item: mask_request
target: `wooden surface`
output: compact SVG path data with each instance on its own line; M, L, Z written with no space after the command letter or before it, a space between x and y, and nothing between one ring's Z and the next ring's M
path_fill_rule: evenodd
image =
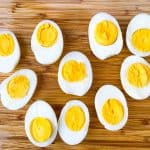
M119 0L121 1L113 0L23 0L0 0L0 27L9 29L15 32L20 44L22 54L20 62L16 69L27 68L33 69L38 75L38 87L31 101L22 109L15 111L10 111L6 109L0 104L0 150L7 150L40 149L31 144L26 137L24 129L24 119L25 113L29 106L37 99L43 99L52 105L58 117L62 108L67 101L71 99L79 99L86 103L89 109L91 122L88 134L85 140L80 144L76 146L69 146L63 143L58 134L54 143L44 149L78 149L83 150L87 149L102 150L113 150L111 149L120 150L138 150L136 149L146 150L150 149L150 100L138 101L133 100L126 94L122 88L119 75L120 71L120 66L124 58L132 54L127 49L125 43L123 49L119 55L103 61L98 60L92 53L89 48L87 31L90 18L96 13L100 11L105 11L115 16L119 21L123 34L125 40L125 33L129 20L136 14L140 12L149 12L150 8L150 0L136 0L138 1L130 0ZM57 82L57 73L60 60L53 65L45 66L40 65L36 62L30 47L30 40L32 32L36 24L43 19L51 19L57 22L61 28L64 36L64 49L63 56L68 52L75 50L79 50L88 56L91 62L93 68L94 80L92 87L86 95L82 97L78 97L64 94L60 89ZM128 102L129 114L128 122L122 130L115 132L111 132L104 129L102 125L98 121L94 106L94 100L95 94L98 88L104 84L111 84L115 85L123 91ZM0 74L0 81L1 81L10 75L10 74ZM150 62L150 57L145 59Z

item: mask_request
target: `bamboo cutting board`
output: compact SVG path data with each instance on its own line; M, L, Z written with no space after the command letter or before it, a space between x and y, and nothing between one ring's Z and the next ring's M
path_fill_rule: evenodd
M24 118L27 108L37 99L43 99L53 106L58 118L62 108L67 101L71 99L79 99L86 103L90 112L90 118L91 120L88 134L85 140L80 144L76 146L69 146L63 143L58 134L54 143L45 149L70 149L74 150L77 149L84 150L88 149L101 150L113 150L111 149L120 150L150 150L150 100L138 101L132 100L123 90L120 81L120 66L124 58L132 54L127 49L125 43L123 49L119 55L110 58L103 61L97 59L92 53L89 48L87 31L90 18L96 13L100 11L105 11L115 16L119 21L123 34L125 40L125 33L129 20L138 13L143 12L149 13L150 5L150 0L123 0L118 1L116 0L23 0L0 0L0 28L7 28L13 31L16 35L21 46L21 52L22 54L20 62L16 69L26 68L33 69L38 75L38 87L33 97L27 105L22 109L15 111L10 111L6 109L0 104L0 150L7 150L40 149L31 144L26 137L24 127ZM82 97L78 97L64 94L60 89L57 82L57 73L60 60L56 63L52 65L46 66L39 65L36 61L30 47L30 40L32 32L37 23L43 19L52 19L58 23L62 30L64 38L64 49L63 56L68 52L75 50L79 50L88 56L91 62L93 69L94 79L92 87L86 95ZM128 102L129 114L128 122L122 130L115 132L111 132L104 129L102 125L98 121L94 106L94 100L95 94L98 88L104 84L111 84L115 85L122 90ZM0 82L11 74L0 74ZM150 62L150 58L149 57L145 59Z

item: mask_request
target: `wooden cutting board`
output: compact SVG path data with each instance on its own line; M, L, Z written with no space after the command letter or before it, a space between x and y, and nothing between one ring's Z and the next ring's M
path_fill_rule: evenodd
M7 150L40 149L30 143L26 136L24 128L24 118L27 108L37 99L43 99L53 106L58 118L62 108L67 101L73 99L79 99L86 103L90 112L90 120L91 120L88 134L84 141L80 144L76 146L69 146L63 143L58 134L54 143L44 149L76 149L83 150L87 149L102 150L113 150L111 149L120 150L150 150L150 100L138 101L131 99L123 90L120 81L120 66L123 60L131 54L127 49L125 43L123 49L119 55L110 58L103 61L97 59L90 51L87 32L90 19L94 14L101 11L105 11L115 16L119 22L123 33L124 41L125 39L125 34L128 22L132 17L138 13L143 12L149 13L150 7L150 0L119 0L121 1L113 0L39 0L0 0L0 28L7 28L13 31L16 35L20 43L22 56L20 62L15 70L26 68L33 69L38 75L38 87L33 97L27 105L22 109L15 111L10 111L6 109L0 104L0 150ZM94 79L92 87L86 95L82 97L78 97L64 94L60 89L57 82L57 73L60 60L56 63L52 65L46 66L39 65L36 61L31 51L30 44L31 35L36 24L43 19L51 19L57 22L61 28L64 36L64 51L62 56L71 51L75 50L79 50L88 56L91 62L93 69ZM111 84L115 85L122 90L128 102L129 114L128 122L122 130L115 132L111 132L104 129L97 119L94 104L94 99L97 89L104 84ZM0 74L0 82L11 74ZM148 57L145 59L150 62L150 58Z

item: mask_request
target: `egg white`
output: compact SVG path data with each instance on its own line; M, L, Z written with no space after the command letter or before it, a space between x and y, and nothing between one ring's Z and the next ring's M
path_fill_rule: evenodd
M97 115L98 118L101 123L105 128L109 130L114 131L118 130L124 127L128 119L128 108L126 100L123 94L116 86L110 85L105 85L101 87L100 87L96 94L95 99L95 107ZM123 105L124 111L124 116L120 123L119 123L116 125L112 125L108 123L104 120L103 116L101 116L100 111L101 113L104 103L109 99L111 98L114 98L118 100Z
M149 63L143 58L136 56L132 55L132 56L127 57L123 62L121 66L120 75L121 82L124 89L129 96L137 100L147 99L145 98L149 97L150 93L150 83L148 83L148 85L144 87L140 88L133 86L128 82L127 75L126 76L127 72L127 71L130 66L135 63L141 63L146 65L150 67Z
M25 131L27 136L31 143L32 143L36 146L41 147L45 147L52 143L55 139L57 134L57 128L58 128L56 115L53 109L49 104L42 100L38 100L32 104L27 111L25 117ZM33 119L37 117L41 117L49 119L51 121L53 129L53 132L51 136L47 141L43 142L38 142L33 139L31 134L30 131L30 125Z
M118 22L115 18L116 17L114 17L109 14L105 12L101 12L99 13L98 13L94 16L91 18L90 24L89 22L88 34L90 47L94 55L98 58L102 60L103 60L112 56L119 54L122 49L123 45L122 33ZM100 44L96 42L94 35L94 32L96 25L100 22L104 20L106 20L110 21L115 24L118 30L118 36L116 40L113 44L108 46L100 45Z
M79 96L82 96L87 93L87 92L91 86L92 84L93 79L92 68L90 62L86 56L82 53L77 51L74 51L70 52L64 56L60 63L58 71L58 82L60 87L65 93ZM82 81L74 82L69 82L64 79L62 75L62 68L65 63L66 62L70 60L76 60L76 61L84 63L86 67L86 72L87 76Z
M70 145L74 145L78 144L82 142L86 136L88 131L90 119L89 118L89 112L87 106L82 102L78 100L70 100L70 101L66 103L61 112L58 123L58 131L61 138L66 144ZM67 126L65 122L65 114L68 109L72 107L73 106L77 106L81 107L85 114L85 119L86 117L85 123L81 130L79 131L71 131Z
M137 30L143 28L149 28L150 30L150 15L145 13L141 13L132 18L128 25L126 33L126 42L127 46L131 53L132 53L138 56L145 57L150 55L150 52L141 52L135 48L134 47L132 44L131 40L132 38L132 34Z
M63 37L62 32L60 28L54 21L50 20L44 20L40 22L39 22L35 28L32 35L31 40L31 48L34 54L37 61L41 64L46 65L55 63L59 58L61 55L63 51ZM37 40L36 35L38 29L42 24L46 24L44 23L48 23L54 26L56 29L58 33L58 36L56 42L50 47L44 47L41 45L40 44Z
M20 59L20 54L21 56L20 51L20 47L17 39L14 33L8 30L4 29L0 29L0 35L3 34L10 34L12 36L14 43L14 50L12 54L8 56L0 56L0 64L1 62L0 68L0 72L3 73L7 73L13 71L16 66L18 63Z
M35 72L29 69L22 69L17 71L9 77L7 78L3 81L2 82L0 86L1 101L4 107L10 110L16 110L21 108L25 105L26 105L33 95L35 91L37 84L37 77ZM27 77L30 82L30 86L28 92L26 96L20 99L14 99L10 97L7 91L7 86L8 82L14 77L19 75L23 75Z

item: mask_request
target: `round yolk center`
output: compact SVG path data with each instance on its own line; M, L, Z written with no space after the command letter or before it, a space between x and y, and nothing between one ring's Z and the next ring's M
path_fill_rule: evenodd
M7 91L10 97L16 99L22 98L26 96L28 92L30 84L30 82L28 78L26 76L22 75L19 75L14 77L8 82L7 87Z
M124 116L124 110L123 105L119 102L120 101L114 98L111 98L107 100L104 104L102 108L102 115L105 121L112 125L116 125L116 124L120 123L121 119L122 120Z
M62 75L65 80L71 82L75 82L83 80L86 76L86 69L85 64L81 62L77 62L76 60L70 60L68 61L63 65L62 70Z
M132 35L132 39L131 40L134 47L135 48L139 51L144 52L150 52L150 29L142 28L143 29L139 29L135 31Z
M84 125L85 123L85 114L81 107L77 106L72 106L72 107L68 109L65 115L65 122L68 128L73 131L80 131Z
M128 68L127 73L127 79L130 84L134 86L139 88L142 87L146 86L149 82L150 80L150 69L147 65L140 63L135 63L133 64Z
M0 37L0 56L4 56L2 57L7 56L8 56L12 54L14 50L14 42L13 37L9 34L1 34Z
M55 45L58 35L57 29L52 25L48 23L46 23L42 25L38 28L37 33L37 40L40 44L41 46L46 47L51 47L54 43Z
M100 22L96 25L95 30L95 31L94 35L95 33L95 38L96 42L102 45L106 46L111 45L116 41L118 34L118 30L115 24L110 21L105 20Z
M33 119L30 125L30 132L34 140L38 142L44 142L46 141L51 137L53 130L51 122L47 119L42 117L37 117Z

